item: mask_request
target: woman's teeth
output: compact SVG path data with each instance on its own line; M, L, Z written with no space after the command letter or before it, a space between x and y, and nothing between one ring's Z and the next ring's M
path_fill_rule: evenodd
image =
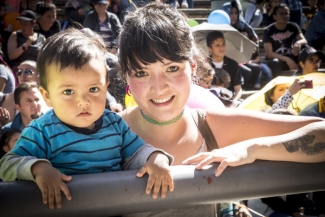
M164 103L169 101L172 97L168 97L170 98L159 99L155 100L157 99L152 99L153 102L159 104L160 103Z

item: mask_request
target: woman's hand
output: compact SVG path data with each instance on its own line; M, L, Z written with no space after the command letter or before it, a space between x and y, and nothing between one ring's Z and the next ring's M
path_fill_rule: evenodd
M295 79L295 80L291 86L290 86L288 91L290 92L291 96L295 95L296 93L302 89L305 85L304 83L300 82L299 83L299 79Z
M215 175L218 176L225 170L227 166L231 166L233 167L251 163L255 161L255 157L250 153L248 147L243 142L232 145L220 149L216 149L210 152L203 152L195 155L183 161L182 164L197 164L196 169L201 169L205 166L215 162L220 162L220 164L217 169Z
M167 189L168 187L171 192L174 190L174 185L172 177L170 172L169 161L166 155L163 154L159 152L155 152L151 154L146 163L139 171L136 175L141 178L144 174L148 173L149 176L146 188L146 194L150 194L150 193L153 187L153 192L152 196L153 198L157 198L161 187L161 198L165 198L167 193Z

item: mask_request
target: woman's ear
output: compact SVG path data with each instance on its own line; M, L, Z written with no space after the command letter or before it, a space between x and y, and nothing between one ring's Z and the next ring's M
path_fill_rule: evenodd
M304 64L305 65L302 61L299 61L299 64L301 68L304 68Z
M6 153L10 151L10 149L9 145L5 145L4 144L3 149Z

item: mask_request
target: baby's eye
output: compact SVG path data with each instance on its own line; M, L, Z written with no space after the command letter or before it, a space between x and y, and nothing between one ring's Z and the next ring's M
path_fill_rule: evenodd
M170 66L167 71L170 72L176 72L179 68L180 67L174 66Z
M64 90L63 93L63 94L67 95L71 95L75 93L74 92L72 89L66 89L68 90Z
M139 71L135 73L135 76L138 77L142 77L146 76L146 73L143 71Z
M99 88L97 87L93 87L89 89L89 92L93 92L94 93L99 91Z

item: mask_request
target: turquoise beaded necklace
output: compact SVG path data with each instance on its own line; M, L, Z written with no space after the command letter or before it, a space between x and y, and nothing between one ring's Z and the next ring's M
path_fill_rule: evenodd
M170 120L162 122L157 121L145 115L141 109L140 110L141 114L144 119L150 123L161 126L164 126L169 125L177 121L183 116L184 110L184 108L182 111L178 116Z

